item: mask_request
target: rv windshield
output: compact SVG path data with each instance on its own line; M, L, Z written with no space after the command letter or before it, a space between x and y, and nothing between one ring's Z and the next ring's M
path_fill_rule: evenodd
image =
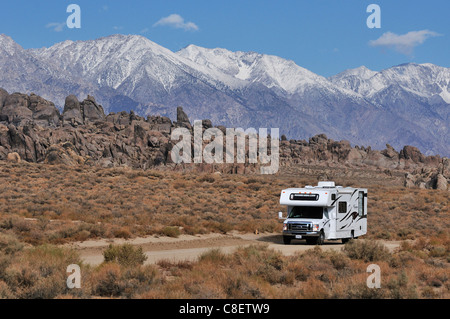
M323 217L323 207L319 207L299 206L293 206L289 214L289 218L305 218L318 219L322 219Z

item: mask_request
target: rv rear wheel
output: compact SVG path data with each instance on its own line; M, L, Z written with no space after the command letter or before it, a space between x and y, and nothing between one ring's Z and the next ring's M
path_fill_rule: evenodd
M351 240L355 239L354 235L354 231L351 231L351 237L349 238L344 238L342 239L342 243L344 244L350 241Z

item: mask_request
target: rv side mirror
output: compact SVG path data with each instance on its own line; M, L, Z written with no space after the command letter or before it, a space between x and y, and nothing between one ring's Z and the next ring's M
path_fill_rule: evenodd
M281 212L278 213L278 218L281 219L287 219L283 217L283 213Z

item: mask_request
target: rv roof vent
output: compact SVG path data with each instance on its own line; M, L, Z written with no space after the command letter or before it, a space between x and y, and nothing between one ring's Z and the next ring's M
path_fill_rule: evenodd
M314 188L314 187L310 185L306 185L305 188L309 189Z
M325 188L335 187L335 183L331 181L322 181L318 183L318 187L327 187Z

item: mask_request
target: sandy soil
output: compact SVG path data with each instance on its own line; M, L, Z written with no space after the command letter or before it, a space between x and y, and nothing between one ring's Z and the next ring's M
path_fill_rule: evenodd
M109 244L119 244L128 243L142 247L144 252L148 258L146 264L154 264L161 260L168 260L174 262L185 260L194 261L202 254L212 249L219 249L225 253L230 253L239 247L250 245L268 245L268 247L279 251L285 255L290 255L313 248L315 247L311 245L307 245L304 240L293 241L290 245L283 245L281 234L240 234L235 232L226 235L218 234L213 234L193 236L183 235L177 238L163 237L153 237L139 238L128 240L122 240L118 239L112 240L92 240L81 242L77 242L66 245L79 251L81 258L86 264L97 265L103 262L103 251L107 248ZM327 241L320 248L324 250L341 250L344 245L340 241ZM381 241L389 250L394 250L400 245L400 241Z

